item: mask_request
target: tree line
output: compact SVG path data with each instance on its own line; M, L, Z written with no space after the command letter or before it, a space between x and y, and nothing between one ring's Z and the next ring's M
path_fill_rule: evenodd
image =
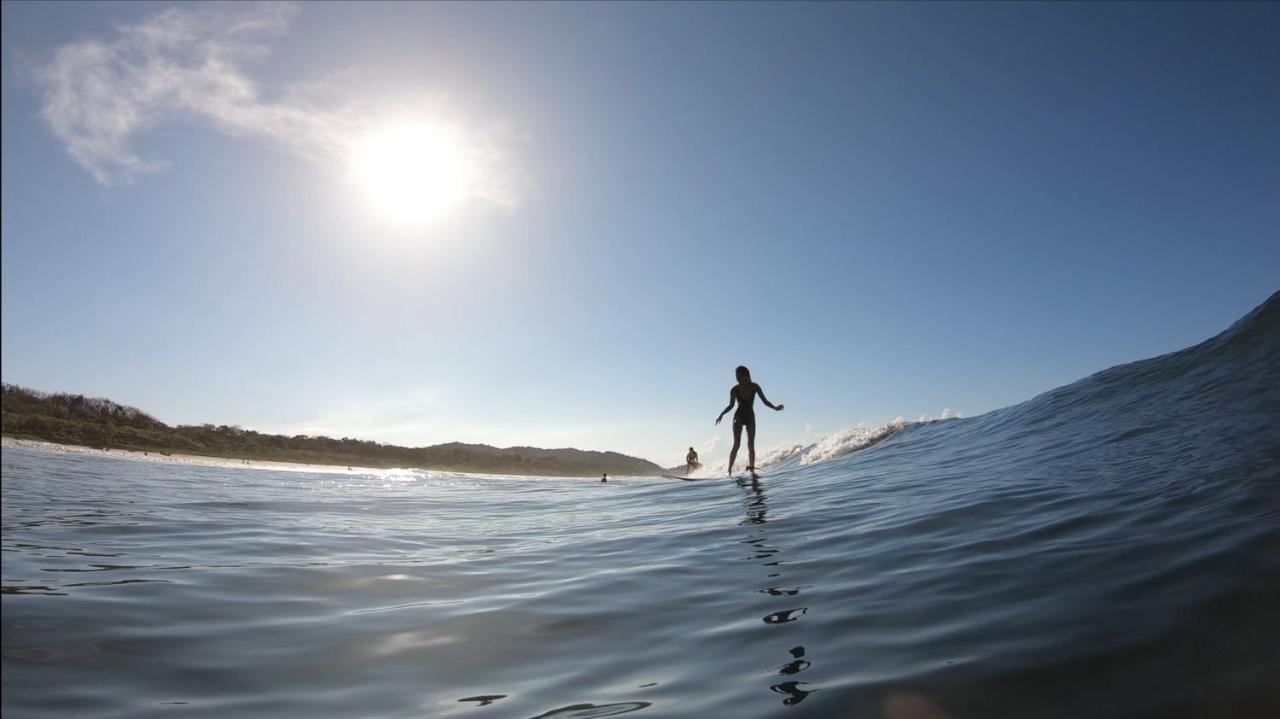
M0 386L3 435L97 448L191 454L224 458L392 468L396 467L468 472L564 476L598 476L603 472L622 475L654 475L662 472L657 464L618 453L524 447L497 448L486 445L455 443L413 448L345 437L338 439L323 436L266 434L236 426L210 424L169 426L139 409L104 399L75 394L42 392L10 384Z

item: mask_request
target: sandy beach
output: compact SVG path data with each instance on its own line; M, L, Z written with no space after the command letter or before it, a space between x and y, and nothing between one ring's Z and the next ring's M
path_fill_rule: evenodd
M33 449L63 453L119 457L139 461L175 464L220 467L248 467L284 471L336 473L345 474L355 472L367 473L388 471L384 468L375 468L359 466L349 466L224 458L175 453L166 453L116 449L105 449L4 436L0 440L0 447L7 448Z

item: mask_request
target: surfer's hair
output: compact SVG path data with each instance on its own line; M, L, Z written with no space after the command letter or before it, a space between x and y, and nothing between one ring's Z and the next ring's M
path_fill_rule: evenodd
M735 369L735 374L739 379L743 379L750 380L751 378L750 371L745 365L740 365Z

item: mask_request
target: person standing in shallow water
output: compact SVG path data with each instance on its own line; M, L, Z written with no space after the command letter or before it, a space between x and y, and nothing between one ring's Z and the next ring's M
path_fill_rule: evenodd
M765 406L777 411L785 409L783 404L774 405L767 399L760 385L752 381L749 369L744 366L738 366L735 371L737 382L729 391L730 396L729 403L716 419L716 425L720 423L724 415L737 405L733 420L733 430L734 440L729 460L728 473L732 475L737 453L740 447L742 429L746 427L748 438L749 463L747 467L753 478L756 477L754 440L756 428L754 410L754 400L757 394Z

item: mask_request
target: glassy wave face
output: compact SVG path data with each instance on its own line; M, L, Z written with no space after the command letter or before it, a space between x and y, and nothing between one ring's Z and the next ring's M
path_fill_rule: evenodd
M21 449L3 451L3 709L6 716L537 717L846 717L912 719L987 717L1280 717L1280 299L1273 297L1226 332L1188 350L1110 369L1024 403L975 418L911 424L852 454L794 452L758 481L579 480L483 477L417 472L294 472L162 464Z

